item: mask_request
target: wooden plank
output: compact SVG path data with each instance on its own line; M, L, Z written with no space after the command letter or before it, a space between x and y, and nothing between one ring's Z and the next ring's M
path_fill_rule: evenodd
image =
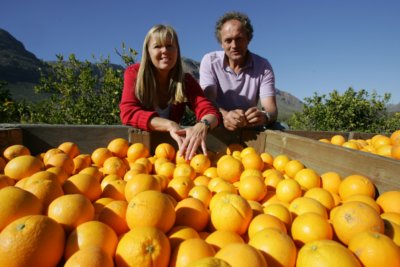
M291 158L299 160L308 167L314 169L321 174L330 171L334 171L338 173L343 177L353 174L360 174L369 177L375 184L380 193L387 191L400 189L400 181L397 176L400 172L400 162L396 160L364 152L327 144L314 140L296 135L268 130L266 133L266 145L265 150L275 156L279 154L286 154Z
M0 128L0 155L2 155L4 150L9 146L16 144L23 144L22 132L21 129L15 128L9 128L3 127L5 128Z
M104 126L98 125L61 125L29 124L18 124L13 126L23 132L22 133L22 144L26 145L30 149L32 154L38 154L52 148L56 147L63 142L68 141L76 143L80 149L81 153L87 153L89 154L93 152L95 148L102 147L106 147L111 140L115 138L120 137L128 139L128 130L130 127L119 125Z
M345 140L356 139L363 139L365 140L371 138L376 134L372 133L352 132L345 132L325 131L307 131L289 130L285 130L284 132L316 140L322 139L326 139L330 140L332 136L337 135L341 135L347 139Z

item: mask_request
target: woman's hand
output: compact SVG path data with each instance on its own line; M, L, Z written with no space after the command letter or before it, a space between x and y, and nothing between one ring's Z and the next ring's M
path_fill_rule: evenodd
M179 154L184 155L186 160L191 160L196 153L200 145L204 154L207 155L206 140L207 132L209 127L203 123L198 123L194 125L194 126L178 130L173 133L171 131L171 136L176 140L182 141L181 143L177 141L179 146Z

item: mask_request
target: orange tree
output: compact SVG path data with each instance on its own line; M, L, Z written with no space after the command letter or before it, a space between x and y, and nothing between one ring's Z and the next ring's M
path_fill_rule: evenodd
M387 104L390 99L391 95L386 92L383 97L374 92L370 94L364 89L357 91L350 87L342 94L335 90L327 96L314 93L313 97L304 98L305 104L302 112L298 112L293 114L288 123L292 129L305 130L330 131L348 131L371 132L391 132L400 127L400 118L399 114L389 115L387 108Z

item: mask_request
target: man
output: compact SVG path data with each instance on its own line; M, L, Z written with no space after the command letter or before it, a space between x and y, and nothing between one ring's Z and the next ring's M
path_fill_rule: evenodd
M204 91L206 96L218 107L223 116L223 121L225 128L232 131L244 127L264 126L271 125L277 120L277 109L275 93L275 80L273 71L269 62L265 59L249 51L248 46L253 36L253 28L247 15L237 12L229 12L224 15L217 21L215 33L218 41L221 45L224 51L217 51L206 54L201 61L200 68L200 84ZM260 100L261 108L256 107Z

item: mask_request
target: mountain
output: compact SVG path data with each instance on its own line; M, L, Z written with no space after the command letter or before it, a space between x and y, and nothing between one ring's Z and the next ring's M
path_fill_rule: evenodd
M38 82L40 75L39 69L43 67L43 62L36 58L34 54L26 50L23 44L12 36L11 34L4 30L0 28L0 80L2 80L13 83L14 82L32 82L34 83Z
M34 85L38 83L40 75L40 69L45 69L45 63L54 64L54 62L44 62L40 60L32 53L26 50L23 44L6 31L0 28L0 80L6 81L8 84L6 88L10 91L14 99L19 100L24 100L22 99L33 101L40 99L40 96L36 95L33 90ZM296 97L284 91L277 89L277 103L279 111L279 120L286 120L294 112L301 111L303 103ZM185 71L191 73L195 78L199 79L199 67L200 63L191 59L183 57L183 66ZM123 68L121 65L112 65L113 68ZM94 64L93 67L94 71L97 72L98 70Z

